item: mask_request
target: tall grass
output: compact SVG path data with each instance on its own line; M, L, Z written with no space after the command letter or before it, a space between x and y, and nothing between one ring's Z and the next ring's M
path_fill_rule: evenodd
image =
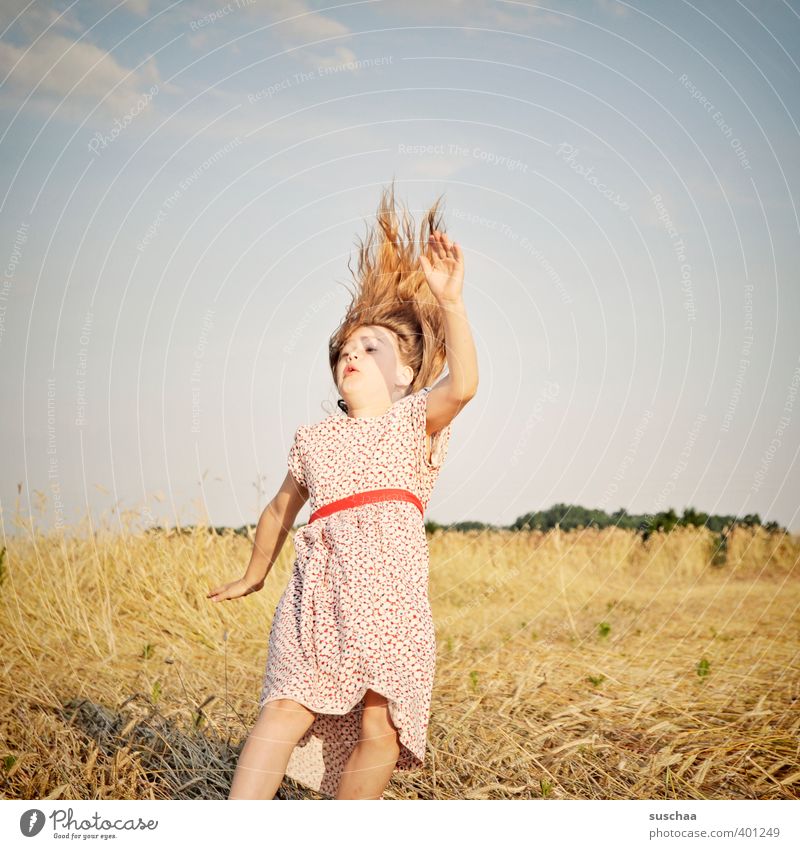
M437 629L438 658L425 768L395 775L386 798L799 798L800 679L798 666L800 547L799 537L736 527L721 558L717 537L704 529L682 528L647 539L615 528L571 532L436 532L430 539L430 598ZM241 743L255 718L273 611L292 569L293 547L289 539L262 592L216 605L204 598L208 589L245 571L252 543L232 533L218 535L201 526L187 533L145 532L127 520L121 528L83 526L49 534L16 517L17 535L6 538L0 569L3 674L2 679L0 786L4 798L225 798ZM287 779L280 795L313 798L315 794Z

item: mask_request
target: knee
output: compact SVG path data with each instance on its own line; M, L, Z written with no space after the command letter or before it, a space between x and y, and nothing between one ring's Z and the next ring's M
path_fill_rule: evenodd
M360 741L362 745L389 755L394 754L396 758L400 752L399 732L388 722L376 719L362 721Z
M262 714L271 711L287 718L303 717L309 719L313 718L316 715L302 704L292 699L286 698L281 698L267 701L262 707Z
M367 690L364 699L364 706L361 721L361 727L360 744L382 754L386 757L394 756L395 761L400 752L399 733L391 718L386 697L372 690Z
M286 698L280 698L271 700L265 703L263 709L295 710L302 707L298 703L293 700Z
M292 735L303 734L314 722L316 715L303 705L292 699L281 698L264 703L257 722L263 726L289 729Z

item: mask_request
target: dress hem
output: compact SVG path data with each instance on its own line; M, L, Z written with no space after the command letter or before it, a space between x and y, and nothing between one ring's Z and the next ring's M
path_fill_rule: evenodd
M360 704L369 689L386 698L389 714L394 725L398 732L398 742L408 753L413 762L404 766L399 766L400 756L398 758L398 765L394 768L401 771L409 771L420 769L424 764L424 756L421 757L403 741L404 725L397 722L396 711L396 706L400 701L376 688L382 685L369 685L362 688L363 692L352 706L341 711L321 708L316 708L312 706L304 699L292 694L282 693L271 695L263 701L259 700L259 709L263 708L269 702L284 698L292 700L297 702L310 711L316 714L345 715L351 712Z

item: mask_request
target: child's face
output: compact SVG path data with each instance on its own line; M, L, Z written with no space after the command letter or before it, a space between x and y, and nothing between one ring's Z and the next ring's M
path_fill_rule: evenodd
M358 405L366 405L376 398L391 398L397 387L409 384L413 375L412 369L402 366L395 332L379 325L369 325L355 328L341 349L336 369L337 386L348 407L352 407L351 400ZM348 366L354 367L357 371L348 371Z

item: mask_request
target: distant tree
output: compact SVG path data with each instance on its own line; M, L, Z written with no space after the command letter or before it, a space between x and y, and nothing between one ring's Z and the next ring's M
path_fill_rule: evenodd
M508 526L510 530L533 529L548 531L557 527L565 531L591 527L602 528L612 526L636 530L646 540L655 531L669 532L678 526L697 527L706 527L713 533L718 535L737 525L748 526L761 526L770 532L787 531L777 523L772 521L763 526L759 514L751 514L741 517L731 515L717 516L700 511L691 506L686 507L680 518L673 507L655 514L630 514L622 506L611 514L599 509L591 509L580 506L558 503L545 510L525 513Z
M692 507L687 507L684 511L683 515L680 521L681 524L689 526L701 527L707 524L709 517L707 513L699 512Z

